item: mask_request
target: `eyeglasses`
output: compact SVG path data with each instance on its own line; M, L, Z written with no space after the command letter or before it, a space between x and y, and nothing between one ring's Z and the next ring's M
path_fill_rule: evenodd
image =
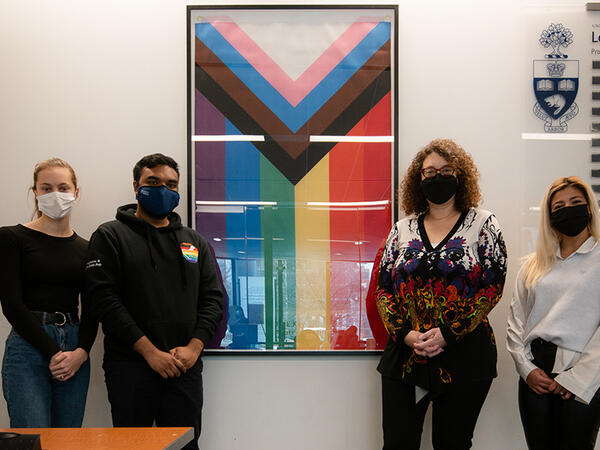
M435 177L438 173L444 176L450 176L454 175L455 171L453 167L449 165L445 165L439 169L432 167L427 167L420 170L421 174L426 178L431 178Z

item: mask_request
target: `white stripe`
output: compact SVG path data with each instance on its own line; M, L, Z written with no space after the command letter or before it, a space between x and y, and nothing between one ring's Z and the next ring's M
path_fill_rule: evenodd
M312 211L331 211L333 210L337 212L342 211L363 211L380 210L384 210L387 208L380 206L377 206L373 207L356 207L352 208L336 207L333 208L329 207L309 207L308 209Z
M375 201L353 202L307 202L307 206L331 206L335 207L337 206L341 207L364 206L369 206L386 205L391 202L388 200L383 200L379 201Z
M253 142L264 142L265 140L264 135L192 135L192 142Z
M348 136L318 135L310 135L310 142L339 142L362 143L390 143L394 142L394 136ZM265 142L265 136L261 135L192 135L192 142Z
M219 242L223 240L242 241L251 240L258 241L262 241L265 239L262 237L258 238L252 237L243 237L237 238L229 237L219 238L221 237L216 237L212 239L218 242ZM281 238L273 237L272 240L275 241L283 241L284 239L285 238Z
M244 206L240 205L196 205L196 213L227 213L231 214L238 213L244 213L245 211Z
M350 243L356 245L361 245L366 243L370 243L372 241L358 241L346 240L326 239L310 239L310 238L306 241L313 242L325 242L330 243L328 242L346 243Z
M583 133L578 134L576 133L522 133L520 137L524 140L577 140L581 141L590 140L593 138L600 138L600 134L598 133L583 134Z
M276 206L278 202L256 201L196 201L196 205L209 205L232 206L237 206L241 205L246 206Z
M354 142L359 143L364 142L377 143L394 142L394 136L339 136L317 135L310 135L310 142Z

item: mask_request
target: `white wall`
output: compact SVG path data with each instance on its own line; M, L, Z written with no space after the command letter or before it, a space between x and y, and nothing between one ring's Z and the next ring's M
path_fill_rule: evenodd
M3 0L0 6L0 154L3 160L0 225L27 221L33 204L26 194L32 169L36 161L55 155L65 158L78 170L83 196L73 216L77 232L87 238L99 223L113 218L116 206L132 200L131 168L141 155L159 151L172 155L186 168L186 68L185 1L171 0L53 0ZM536 37L552 21L578 28L572 54L589 63L588 24L596 18L578 1L525 3L517 2L432 0L427 2L400 1L400 168L403 172L415 151L435 137L452 137L472 153L482 173L484 207L495 212L502 224L510 256L506 296L491 314L499 345L499 373L480 417L474 441L474 449L525 449L516 402L516 373L504 346L506 317L519 257L532 248L531 229L538 219L527 207L538 204L545 187L557 176L576 174L589 179L589 142L521 141L521 132L540 132L542 123L532 116L531 59L544 56ZM287 357L228 357L205 357L205 408L202 447L209 450L288 449L369 450L381 447L379 381L375 357ZM101 367L102 347L100 339L92 352L93 370L85 426L111 426ZM570 131L587 132L589 125L589 82L581 84L580 115L570 122ZM0 427L9 425L4 404L0 409ZM430 448L429 419L424 433L423 448ZM9 332L5 319L0 320L0 338Z

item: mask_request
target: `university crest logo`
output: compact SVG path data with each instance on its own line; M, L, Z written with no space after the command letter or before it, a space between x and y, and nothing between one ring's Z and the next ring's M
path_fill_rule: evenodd
M543 59L533 61L533 88L537 101L534 106L533 111L538 118L544 121L544 131L550 133L562 133L567 132L568 128L567 122L578 114L579 109L575 101L578 92L579 70L579 60L569 60L566 53L561 52L561 47L565 49L573 42L573 33L561 24L551 24L547 29L542 31L538 42L545 48L552 48L551 52L545 55Z

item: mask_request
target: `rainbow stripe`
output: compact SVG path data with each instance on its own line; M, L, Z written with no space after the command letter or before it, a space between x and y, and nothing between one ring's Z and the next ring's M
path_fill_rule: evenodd
M391 224L391 143L317 143L308 141L308 135L391 136L390 57L390 23L360 20L354 23L296 80L292 80L231 19L196 24L194 131L195 135L266 135L265 143L235 142L195 142L194 147L195 167L196 229L211 242L218 258L230 261L229 284L234 305L243 298L242 309L250 327L257 325L262 348L335 349L362 349L372 337L364 306L372 261ZM363 206L364 202L380 201L376 206ZM202 201L223 203L202 205Z
M183 255L186 260L193 263L197 263L198 259L198 250L193 244L187 243L181 243L180 246Z

